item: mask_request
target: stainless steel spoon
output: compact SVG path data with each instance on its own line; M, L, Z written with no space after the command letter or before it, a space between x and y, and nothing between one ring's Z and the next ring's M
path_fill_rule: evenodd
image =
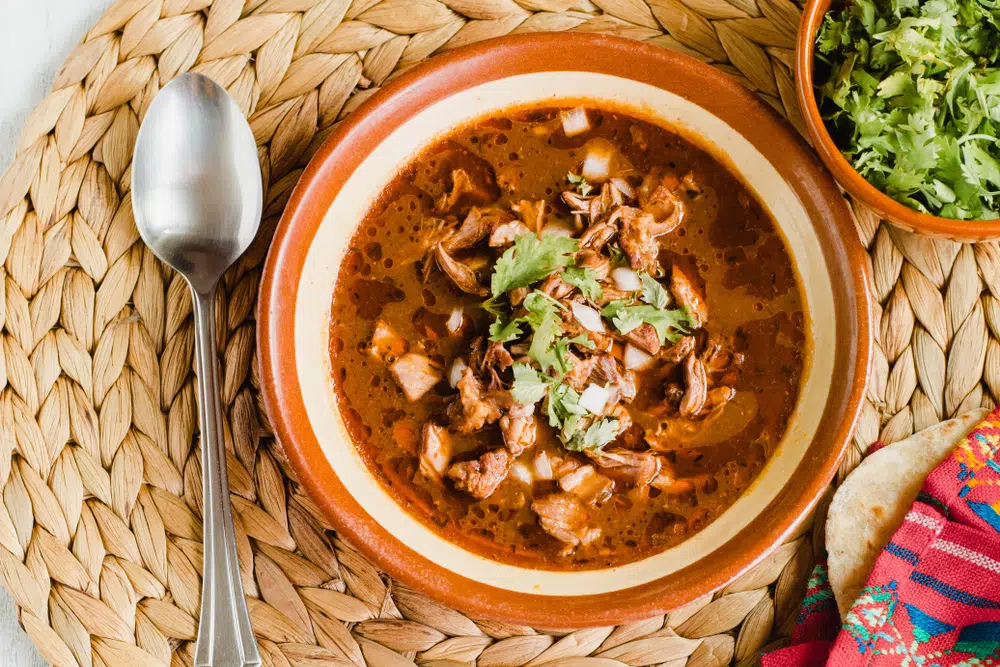
M141 237L159 258L183 275L191 287L195 322L197 369L199 382L203 486L204 552L202 603L195 661L198 667L240 667L261 665L261 659L252 630L240 577L230 503L218 378L214 307L216 287L223 274L247 248L258 230L262 206L262 182L255 139L240 110L225 90L203 75L186 74L173 79L153 100L138 135L133 162L132 188L135 219Z

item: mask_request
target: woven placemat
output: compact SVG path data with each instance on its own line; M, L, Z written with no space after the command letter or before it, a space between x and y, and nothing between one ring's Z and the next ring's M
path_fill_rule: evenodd
M785 0L161 0L119 0L98 22L56 76L52 91L26 122L15 162L0 179L0 484L0 577L18 604L20 621L42 654L57 666L191 665L200 600L201 484L192 355L194 335L187 287L142 245L132 219L129 165L140 120L161 85L187 69L210 75L227 88L251 119L267 184L263 233L219 290L218 329L226 439L242 572L255 628L268 666L436 667L541 665L585 667L750 665L765 651L787 642L809 572L823 541L821 520L725 590L669 615L626 625L574 631L520 627L469 618L389 580L336 535L295 481L269 431L256 384L254 310L260 267L281 211L307 160L339 120L392 76L437 52L515 31L572 30L615 34L682 51L736 76L803 130L793 91L792 58L800 7ZM842 472L851 469L876 437L891 442L972 406L992 406L1000 393L1000 245L964 245L921 238L884 224L869 211L855 208L858 234L870 254L880 343L860 425Z

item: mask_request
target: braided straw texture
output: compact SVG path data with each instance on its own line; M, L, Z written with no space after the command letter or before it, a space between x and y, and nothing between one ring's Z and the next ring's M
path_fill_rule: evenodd
M337 122L390 78L432 54L483 39L516 32L565 30L610 33L681 51L730 73L803 129L793 92L792 56L800 6L783 0L118 0L93 28L56 76L52 91L25 124L17 158L0 181L0 579L18 603L20 621L42 654L56 666L191 666L200 599L202 521L191 305L186 286L141 243L132 218L129 166L139 123L160 86L184 70L208 74L228 89L251 120L267 185L262 233L219 291L217 317L228 464L242 572L253 622L267 667L413 667L506 666L601 667L753 665L761 652L787 643L809 572L823 542L821 518L724 591L668 615L626 625L582 630L535 629L473 619L389 580L335 534L288 470L261 408L255 362L254 306L261 267L275 225L303 167ZM863 415L842 474L853 468L874 439L893 441L975 405L993 406L1000 394L1000 245L961 245L922 238L888 226L867 210L855 209L859 238L870 253L880 341Z

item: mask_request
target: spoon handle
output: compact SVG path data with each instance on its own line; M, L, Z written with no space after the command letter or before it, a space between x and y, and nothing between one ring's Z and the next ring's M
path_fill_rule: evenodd
M257 667L262 663L251 625L240 575L230 500L219 388L214 306L215 287L204 294L192 289L196 339L197 370L199 386L203 484L204 554L202 601L195 660L196 667Z

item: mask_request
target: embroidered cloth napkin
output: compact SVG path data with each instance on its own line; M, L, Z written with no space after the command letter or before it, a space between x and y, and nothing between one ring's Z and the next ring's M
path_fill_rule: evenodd
M945 667L1000 665L1000 446L1000 407L994 411L957 446L950 456L927 477L921 492L904 521L876 561L866 585L841 624L824 564L818 565L809 582L791 646L762 656L762 667L898 667L902 665Z

